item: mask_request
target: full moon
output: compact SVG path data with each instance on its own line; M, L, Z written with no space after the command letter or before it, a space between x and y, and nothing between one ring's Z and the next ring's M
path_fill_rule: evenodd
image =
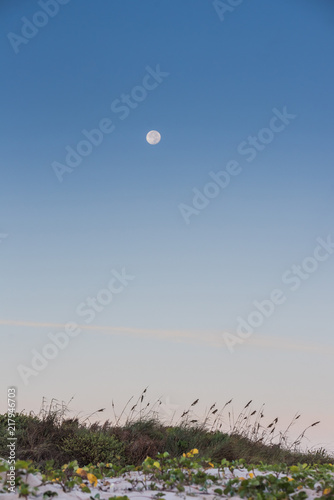
M161 138L161 136L159 132L155 130L151 130L151 131L147 133L146 138L147 142L152 145L158 144L160 142Z

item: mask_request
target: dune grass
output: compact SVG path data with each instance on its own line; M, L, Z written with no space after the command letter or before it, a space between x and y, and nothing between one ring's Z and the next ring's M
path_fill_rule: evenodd
M263 407L258 410L252 409L250 400L234 419L231 399L220 410L214 403L201 420L195 416L195 410L198 400L194 401L187 410L183 411L178 420L173 423L175 416L167 423L159 416L160 399L153 403L147 401L146 388L132 405L132 397L121 413L117 416L113 402L114 421L92 422L104 409L98 410L87 417L70 416L69 404L60 403L53 399L48 406L44 400L39 415L23 413L16 414L17 458L21 460L31 460L33 464L43 470L48 461L53 460L56 468L75 459L81 467L91 464L114 462L121 466L132 465L140 465L148 456L153 458L166 451L172 459L178 457L192 449L198 449L203 457L207 457L216 462L242 460L255 464L263 463L295 465L299 463L322 464L333 462L333 458L322 448L315 450L301 449L306 431L320 422L315 422L307 427L293 442L289 440L289 430L300 417L297 413L287 428L282 431L278 429L278 417L266 423ZM0 416L0 457L6 458L7 452L6 430L7 426L7 413ZM228 421L228 428L224 429L223 422Z

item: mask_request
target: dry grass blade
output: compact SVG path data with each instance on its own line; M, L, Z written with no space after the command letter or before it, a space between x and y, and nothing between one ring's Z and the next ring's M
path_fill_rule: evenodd
M133 398L133 396L131 396L124 407L120 415L116 421L116 427L118 426L121 419L126 409L130 402Z

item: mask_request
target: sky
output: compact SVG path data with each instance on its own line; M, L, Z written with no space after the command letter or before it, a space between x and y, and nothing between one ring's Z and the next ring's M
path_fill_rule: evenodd
M283 428L297 411L302 417L292 434L320 419L321 424L309 430L306 445L334 450L333 415L333 296L334 250L333 95L334 9L331 0L231 1L176 0L114 1L44 0L27 2L4 0L0 5L1 109L0 327L1 343L0 411L6 411L8 386L17 388L17 411L38 411L43 398L72 402L73 411L86 415L103 406L105 419L112 417L111 400L121 409L129 397L138 395L146 386L152 402L161 396L166 409L184 409L199 397L198 414L216 402L219 407L232 398L235 412L251 399L256 410L265 402L268 419L279 416ZM161 143L151 146L145 139L150 130L160 131Z

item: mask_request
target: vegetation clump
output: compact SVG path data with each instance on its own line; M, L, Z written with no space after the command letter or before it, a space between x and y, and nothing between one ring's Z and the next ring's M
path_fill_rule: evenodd
M297 414L284 432L277 429L278 417L266 423L262 407L258 410L253 410L249 401L234 420L232 411L228 411L232 400L228 401L220 411L214 403L201 420L193 413L198 400L194 401L175 423L163 421L159 416L160 399L152 405L145 402L146 388L128 411L131 399L118 417L114 411L114 422L90 422L102 409L84 418L70 418L68 406L53 399L48 406L44 401L39 415L20 413L15 416L17 444L16 457L21 460L30 460L33 465L44 470L48 461L52 460L55 467L60 467L65 463L77 461L79 467L100 463L116 463L120 466L140 466L147 456L154 458L165 451L172 460L193 449L199 449L202 456L215 462L244 460L248 463L284 464L291 466L301 463L314 464L333 463L334 459L322 448L314 451L302 450L299 445L305 436L305 432L320 422L316 422L306 428L293 442L289 442L288 432L293 424L301 417ZM0 415L0 457L6 458L7 453L7 414ZM222 430L224 411L228 415L229 426L228 430Z

